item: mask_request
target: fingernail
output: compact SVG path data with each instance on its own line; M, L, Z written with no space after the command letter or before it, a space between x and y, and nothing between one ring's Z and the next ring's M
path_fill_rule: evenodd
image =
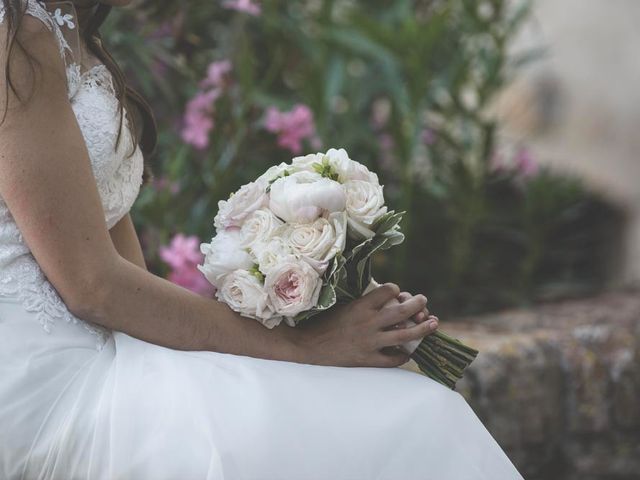
M435 321L432 320L428 322L429 329L431 330L435 330L439 324Z

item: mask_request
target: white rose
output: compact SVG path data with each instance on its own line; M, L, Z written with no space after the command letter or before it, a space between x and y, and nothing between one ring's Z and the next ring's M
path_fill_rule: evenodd
M264 206L268 203L268 196L265 191L265 187L258 183L252 182L244 185L226 201L220 201L218 204L219 211L214 220L214 226L218 231L232 227L240 227L247 216L254 211Z
M237 230L226 230L219 233L213 238L210 244L202 243L199 248L205 256L203 264L197 266L211 284L219 288L226 275L238 269L249 269L254 265L254 261L250 255L241 247L241 233Z
M339 212L345 210L346 196L344 188L337 182L323 177L316 173L305 171L301 171L278 179L271 186L269 207L274 214L288 223L310 223L325 213Z
M284 223L279 219L267 208L262 208L251 213L245 220L241 228L242 246L246 248L251 248L257 242L262 242L269 239L275 230Z
M306 261L321 275L325 272L330 260L334 258L337 253L341 253L345 249L346 233L346 212L333 212L328 219L320 217L310 224L291 224L283 234L294 253Z
M290 256L275 267L266 275L264 287L270 299L276 313L288 317L293 317L316 306L322 285L322 281L318 273L307 263Z
M370 227L387 212L387 208L384 203L383 187L366 181L356 180L351 180L344 184L347 194L346 208L348 216L348 222L351 236L358 239L371 238L374 234Z
M282 262L287 257L293 254L289 245L279 236L275 236L264 241L255 242L252 247L252 251L257 260L258 265L261 272L266 275L276 266Z
M227 304L231 308L242 315L259 320L262 324L269 328L277 326L282 320L281 316L274 315L273 309L270 303L269 298L261 282L252 274L246 270L237 270L226 276L221 286L216 293L216 297L221 301Z

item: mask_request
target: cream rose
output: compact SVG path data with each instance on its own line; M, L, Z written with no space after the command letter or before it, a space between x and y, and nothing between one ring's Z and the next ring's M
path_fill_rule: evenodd
M317 303L322 285L322 281L319 275L308 263L299 261L296 257L292 256L285 259L266 275L264 286L276 314L294 318L299 313L309 310L314 307Z
M284 223L279 219L267 208L262 208L251 213L245 220L241 228L242 246L251 249L256 242L260 242L270 238L273 233Z
M251 182L243 186L226 201L220 201L218 204L219 211L214 220L214 226L219 231L223 229L234 227L240 227L247 216L254 211L267 205L268 201L268 196L263 185L256 182Z
M258 278L246 270L236 270L226 276L221 286L216 293L216 297L221 301L227 304L235 311L244 316L250 317L258 320L268 328L272 328L278 325L282 320L281 316L274 315L273 308L262 284Z
M249 269L254 265L254 261L250 255L241 246L241 233L237 230L223 230L213 238L210 244L202 243L199 248L205 256L203 264L197 266L211 284L219 288L223 281L225 276L238 269Z
M344 250L346 238L346 212L335 212L330 214L328 219L323 217L316 219L312 224L292 224L283 232L283 236L286 240L294 254L302 258L314 268L322 276L329 264L330 260L334 258L336 254Z
M311 223L323 214L341 211L345 210L346 198L345 190L338 182L325 178L314 172L301 171L278 179L271 185L269 206L272 212L280 218L289 223Z
M346 207L351 236L359 239L372 237L374 233L370 227L387 212L387 208L384 203L383 187L366 181L352 180L344 184L347 195Z
M271 237L273 238L255 242L252 247L252 251L256 259L259 266L259 270L265 275L266 275L286 258L293 254L289 245L279 236Z

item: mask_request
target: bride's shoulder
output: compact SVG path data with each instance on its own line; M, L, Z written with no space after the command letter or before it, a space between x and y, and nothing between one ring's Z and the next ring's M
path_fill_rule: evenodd
M61 45L52 20L42 6L37 2L30 0L27 5L39 5L35 7L30 7L18 14L8 11L5 6L5 1L0 2L1 7L0 14L0 93L8 89L10 94L21 100L25 100L31 97L36 87L44 89L53 93L57 87L66 87L66 67L61 51ZM5 95L0 95L1 100Z

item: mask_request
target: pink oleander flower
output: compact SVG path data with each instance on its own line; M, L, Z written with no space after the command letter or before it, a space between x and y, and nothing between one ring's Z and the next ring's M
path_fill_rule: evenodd
M321 143L316 134L313 113L308 106L301 104L297 104L288 112L283 112L274 107L268 107L265 120L265 129L278 135L278 145L289 150L296 155L302 152L302 140L307 139L311 141L312 145L320 145Z
M223 7L246 13L250 15L257 16L261 15L261 6L252 0L228 0L223 3Z
M207 91L201 91L187 103L183 121L184 122L181 134L182 139L187 143L199 149L203 149L207 147L209 143L209 135L214 126L213 115L215 101L219 96L221 92L218 88Z
M199 84L202 89L211 88L218 88L223 86L223 77L231 71L232 63L228 60L219 61L213 62L208 66L207 75L203 81Z
M178 233L172 239L169 246L162 246L159 251L160 257L164 261L175 270L182 269L192 264L198 264L203 260L203 256L200 250L200 242L197 236L186 236L182 233Z
M180 191L180 186L178 182L174 181L170 181L167 177L161 176L162 177L155 178L152 183L153 187L157 190L163 190L167 189L171 194L176 194Z
M200 251L200 240L195 236L187 236L180 233L174 236L169 246L164 246L160 248L159 252L161 259L169 265L172 269L168 276L168 280L192 291L204 295L212 295L214 292L214 288L197 268L198 264L202 263L204 256Z
M535 175L538 171L539 167L537 163L527 148L521 147L517 152L515 156L515 167L519 175L524 178L528 178Z
M436 137L435 133L432 129L428 128L424 128L421 135L422 142L427 145L432 145L436 142Z
M214 294L216 289L211 285L200 271L193 265L188 267L172 271L168 276L168 280L189 290L204 296L211 296Z
M380 162L381 166L387 170L392 170L396 164L396 159L394 153L395 141L392 135L387 132L383 132L378 137L378 141L380 149Z

